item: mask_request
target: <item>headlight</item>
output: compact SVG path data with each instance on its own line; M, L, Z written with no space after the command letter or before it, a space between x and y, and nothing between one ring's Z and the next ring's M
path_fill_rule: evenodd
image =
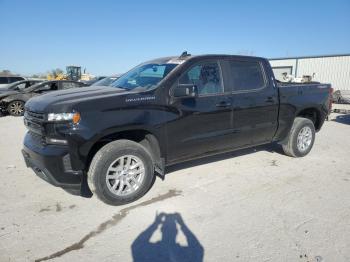
M49 113L48 116L48 121L52 122L67 121L71 121L75 124L77 124L80 120L80 114L77 112L73 113Z

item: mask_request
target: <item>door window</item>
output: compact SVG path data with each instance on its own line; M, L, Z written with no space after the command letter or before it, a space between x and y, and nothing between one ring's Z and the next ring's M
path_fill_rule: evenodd
M31 82L27 82L27 84L25 88L27 88L34 85L40 83L36 81L29 81Z
M179 84L192 84L196 86L198 91L198 95L203 95L216 94L223 93L223 87L221 75L219 66L217 62L204 62L206 63L201 63L194 66L187 71L179 80Z
M54 91L58 90L58 86L57 82L51 82L53 83L48 83L41 86L36 90L36 92L41 93L41 92Z
M16 82L17 81L21 81L25 79L21 77L9 77L9 82L12 83Z
M26 83L20 83L22 84L18 84L15 88L15 90L22 90L26 88Z
M79 84L77 84L73 82L62 82L61 85L61 89L68 89L72 88L79 87Z
M231 79L233 86L234 91L248 91L263 88L265 84L264 74L260 63L256 61L233 61L235 60L229 62L230 68L230 73Z
M49 84L49 91L54 91L58 90L58 83L57 82L53 82Z

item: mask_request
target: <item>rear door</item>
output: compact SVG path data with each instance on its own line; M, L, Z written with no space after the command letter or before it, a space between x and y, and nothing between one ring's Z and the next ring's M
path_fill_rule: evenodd
M233 128L235 133L234 140L234 147L240 147L259 144L271 141L277 129L278 109L278 97L277 90L271 79L268 78L265 68L264 60L246 58L234 58L224 61L229 74L229 84L233 91Z
M181 160L212 153L229 147L230 137L232 130L232 114L231 91L224 88L220 63L216 60L209 60L196 63L193 65L181 75L175 87L179 85L185 85L192 84L196 86L198 90L198 97L171 98L170 103L171 110L177 114L177 118L167 124L168 149L168 162L175 162Z

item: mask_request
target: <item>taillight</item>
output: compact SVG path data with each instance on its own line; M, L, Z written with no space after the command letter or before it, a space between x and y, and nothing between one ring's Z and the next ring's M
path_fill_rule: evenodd
M331 113L333 100L333 92L334 90L331 86L329 89L329 113Z

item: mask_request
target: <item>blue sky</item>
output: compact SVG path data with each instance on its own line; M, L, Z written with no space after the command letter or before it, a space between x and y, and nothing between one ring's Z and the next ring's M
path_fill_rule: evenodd
M80 65L90 73L106 75L116 73L121 73L140 62L157 57L180 54L184 49L193 54L215 53L234 54L247 54L268 57L294 56L341 53L350 53L350 0L315 1L287 0L282 1L270 0L260 1L242 0L232 1L178 0L166 1L162 0L144 1L139 0L117 1L108 0L90 1L70 0L52 1L0 0L0 70L6 69L23 74L42 73L54 68L63 68L71 64Z

